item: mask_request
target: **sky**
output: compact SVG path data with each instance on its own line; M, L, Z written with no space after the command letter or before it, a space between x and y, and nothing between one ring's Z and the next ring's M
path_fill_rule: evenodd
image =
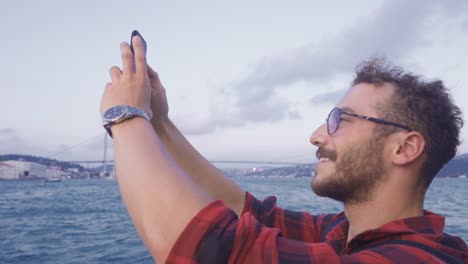
M148 43L148 62L158 72L167 92L171 118L194 146L209 160L242 160L294 162L315 162L315 148L309 141L311 133L323 123L328 113L350 85L357 64L373 56L384 56L393 63L430 79L442 79L451 90L454 100L464 113L468 112L468 0L452 0L304 1L121 1L93 0L69 1L57 0L27 1L2 1L0 12L1 51L0 78L0 154L16 153L36 155L65 160L98 160L103 158L105 132L102 127L99 106L105 83L111 80L107 71L113 65L121 66L119 43L128 40L133 29L138 29ZM465 126L461 136L465 141L459 148L459 153L468 153L468 131ZM109 140L109 159L112 146Z

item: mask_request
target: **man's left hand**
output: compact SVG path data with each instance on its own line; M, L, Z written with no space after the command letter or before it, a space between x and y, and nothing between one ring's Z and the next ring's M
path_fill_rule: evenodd
M111 67L110 72L111 82L106 84L105 90L102 98L100 110L101 114L110 108L117 105L129 105L139 108L147 113L150 118L152 118L152 112L150 103L151 99L151 87L147 69L146 59L142 42L138 36L134 36L133 42L135 55L133 55L128 43L124 42L120 44L123 70L116 66Z

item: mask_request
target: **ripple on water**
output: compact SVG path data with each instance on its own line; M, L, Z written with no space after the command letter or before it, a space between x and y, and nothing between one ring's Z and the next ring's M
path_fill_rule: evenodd
M0 263L154 263L137 234L122 202L116 182L103 180L71 180L55 184L33 181L0 182L0 213L1 217L0 234L0 247L2 251L0 255ZM277 196L279 206L294 210L308 211L315 214L341 212L343 207L340 203L314 195L310 189L310 178L284 179L250 178L248 179L235 179L244 188L260 199L273 195ZM436 179L427 193L425 207L429 210L446 215L446 232L460 236L466 241L468 237L468 212L465 200L468 188L468 179Z

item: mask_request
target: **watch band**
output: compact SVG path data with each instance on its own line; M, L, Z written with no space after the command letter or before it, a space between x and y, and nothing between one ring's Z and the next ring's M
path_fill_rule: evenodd
M118 105L112 107L105 111L102 117L103 121L103 125L105 129L111 138L113 137L112 135L111 126L117 124L121 123L126 120L130 119L134 117L141 117L150 122L150 119L146 112L136 107L127 105Z

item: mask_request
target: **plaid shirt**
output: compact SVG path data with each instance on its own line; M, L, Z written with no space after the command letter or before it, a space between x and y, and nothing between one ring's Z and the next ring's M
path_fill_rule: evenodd
M304 212L294 212L276 207L276 197L270 197L263 201L256 200L251 194L247 193L244 208L240 218L221 201L214 201L201 210L191 221L183 231L174 245L167 259L167 263L362 263L468 263L468 247L461 238L443 233L444 217L427 211L421 216L392 221L378 228L360 233L347 244L347 233L349 225L344 213L314 216Z

